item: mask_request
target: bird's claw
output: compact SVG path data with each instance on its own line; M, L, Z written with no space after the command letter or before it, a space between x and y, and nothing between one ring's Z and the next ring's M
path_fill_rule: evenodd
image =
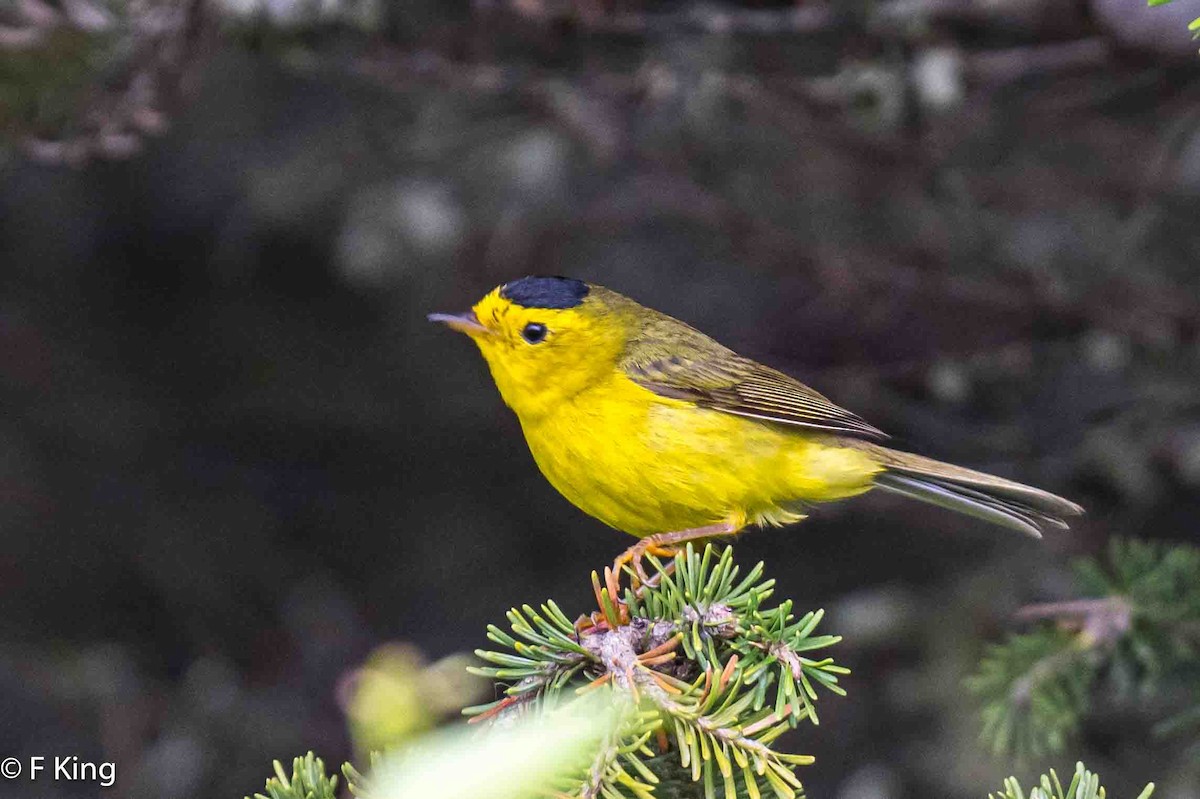
M655 579L647 573L644 564L644 559L648 555L666 559L673 559L678 552L678 548L659 544L650 537L640 541L626 550L613 562L613 574L620 575L627 566L632 568L633 587L635 591L641 587L653 584Z
M639 583L643 585L649 582L650 578L644 567L644 558L649 548L639 546L638 550L632 560L632 564Z

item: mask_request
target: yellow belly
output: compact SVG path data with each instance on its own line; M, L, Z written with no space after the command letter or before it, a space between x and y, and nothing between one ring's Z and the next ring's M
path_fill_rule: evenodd
M581 510L616 528L640 537L729 521L738 527L748 524L784 524L802 517L798 510L804 503L828 501L866 492L880 466L863 451L838 445L833 438L781 425L768 424L658 396L620 375L583 393L536 419L521 422L536 463L552 485Z

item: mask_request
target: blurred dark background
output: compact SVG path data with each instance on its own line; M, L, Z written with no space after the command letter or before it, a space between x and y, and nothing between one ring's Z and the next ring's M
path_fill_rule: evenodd
M146 138L77 126L57 142L43 129L0 161L0 755L65 754L117 761L115 796L236 797L260 788L271 761L313 749L332 762L351 755L336 684L378 644L402 639L434 657L475 648L510 605L553 597L570 612L591 610L589 575L629 542L573 508L542 480L470 342L424 321L428 311L465 309L494 284L529 273L565 274L604 284L696 325L732 347L794 374L892 434L898 445L1031 482L1083 502L1089 514L1068 532L1040 542L883 495L820 508L803 525L740 537L740 560L761 560L800 607L825 607L852 675L847 699L825 700L821 726L793 742L819 760L800 774L814 797L866 799L983 794L1014 766L980 752L974 707L962 685L986 641L999 639L1022 604L1067 595L1066 564L1116 535L1197 542L1200 494L1200 60L1185 28L1196 4L1145 10L1140 0L858 3L426 2L293 8L281 0L251 19L232 5L209 11L208 31L189 41L189 67L166 75ZM1120 704L1104 704L1071 750L1028 769L1086 759L1119 796L1154 778L1167 799L1200 796L1200 769ZM94 785L0 783L2 796L92 796ZM138 70L126 64L95 79L107 90ZM141 57L127 46L105 63Z

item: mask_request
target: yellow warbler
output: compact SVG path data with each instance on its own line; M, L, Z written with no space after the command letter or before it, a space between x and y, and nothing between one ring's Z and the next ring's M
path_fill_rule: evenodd
M1066 527L1063 517L1082 513L1081 507L1048 491L883 446L881 431L791 377L735 353L689 325L603 287L561 277L527 277L498 286L466 313L429 315L468 335L480 349L504 401L517 415L534 458L549 482L577 507L609 525L643 539L617 562L639 561L644 552L661 552L689 540L735 533L750 525L782 525L802 519L806 505L851 497L876 487L961 512L1038 537L1046 526Z

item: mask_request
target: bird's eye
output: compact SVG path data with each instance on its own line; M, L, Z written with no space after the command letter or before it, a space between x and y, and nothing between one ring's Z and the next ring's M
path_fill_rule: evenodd
M537 344L543 341L546 337L548 331L545 325L540 323L529 323L523 329L521 333L522 338L527 342L531 344Z

